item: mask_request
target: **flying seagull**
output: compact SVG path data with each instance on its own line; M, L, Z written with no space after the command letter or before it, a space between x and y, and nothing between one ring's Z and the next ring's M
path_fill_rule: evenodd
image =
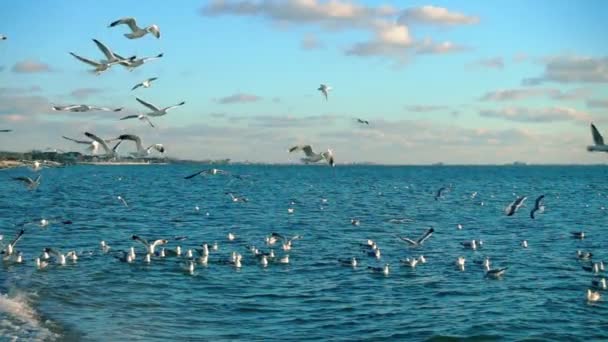
M449 188L447 187L442 187L436 192L435 199L436 201L443 197L443 194L448 191L449 191Z
M145 245L147 250L148 255L149 254L154 255L154 249L155 251L156 246L163 245L167 244L169 241L165 239L160 239L156 240L151 243L150 243L146 240L136 235L133 235L132 238L133 240L138 241Z
M88 132L84 132L85 136L98 143L100 147L102 147L105 152L105 155L109 157L113 157L117 154L115 152L120 142L112 148L110 148L106 141L109 141L107 140L102 139L94 134ZM112 141L117 139L112 139L114 140L109 140Z
M149 115L147 116L154 117L166 115L168 111L174 108L181 106L185 104L185 102L183 101L175 105L162 108L156 107L156 106L138 98L136 98L137 101L149 109L153 111L146 114Z
M230 174L226 171L214 168L210 169L208 169L199 171L193 174L183 177L186 179L190 179L195 177L199 175L226 175Z
M418 240L415 241L410 239L406 237L401 237L396 235L396 237L412 246L420 246L429 238L430 238L434 231L434 228L430 227Z
M120 118L120 120L134 119L138 119L142 121L146 121L151 127L155 127L147 115L143 114L133 114L135 115L130 115Z
M608 145L604 145L604 140L602 136L596 127L592 122L591 125L591 130L593 138L594 144L594 145L587 146L587 150L591 152L608 152Z
M134 142L138 151L131 153L134 157L145 157L149 155L153 149L154 149L161 153L165 152L164 146L161 144L153 144L146 148L143 147L140 137L135 135L129 134L123 134L118 137L117 140L129 140Z
M82 62L90 65L95 68L91 71L97 75L98 75L107 70L113 65L120 63L125 63L135 61L136 55L126 59L114 53L108 48L97 40L93 39L97 46L102 52L106 56L107 60L95 61L78 55L72 52L70 52L71 55Z
M532 209L530 213L530 217L533 219L535 219L535 213L540 210L541 214L544 210L544 206L542 202L545 196L546 195L541 195L536 199L534 208Z
M87 148L87 150L91 151L92 154L98 154L100 145L97 141L93 140L79 140L71 138L64 136L61 137L65 139L79 144L85 144L89 145ZM112 142L114 140L105 140L106 143Z
M333 167L335 164L333 154L333 150L329 149L325 152L317 153L313 152L311 145L298 145L290 148L289 151L290 153L302 150L306 156L305 158L301 158L301 161L307 163L315 163L323 160L327 161L329 165Z
M153 78L149 78L135 85L131 90L134 90L140 87L148 88L150 87L152 82L158 79L157 77L151 77Z
M0 34L0 40L7 40L7 37L4 35Z
M332 90L333 89L329 86L324 84L321 84L317 90L322 92L326 99L327 102L328 98L328 94L330 90Z
M29 177L22 176L20 177L13 177L13 180L20 181L24 183L24 184L28 186L28 189L32 190L37 188L39 186L41 177L39 174L34 180Z
M12 132L12 130L10 129L1 129L0 131L1 133L5 133Z
M357 122L361 124L364 124L369 125L369 121L360 119L361 118L357 118Z
M164 53L157 54L159 55L149 57L137 58L125 59L117 54L116 56L123 59L119 64L125 67L130 71L132 71L136 68L144 64L148 61L154 60L157 59L162 58Z
M84 104L80 104L80 105L52 106L52 111L58 111L81 112L104 111L118 112L123 110L123 107L114 108L102 107L93 106Z
M524 202L527 198L526 196L520 196L514 201L505 208L505 212L507 216L511 216L515 214L515 213Z
M160 38L160 30L158 26L154 24L144 28L143 29L137 26L136 19L132 17L125 17L127 18L122 18L111 23L108 27L114 27L118 25L125 24L129 27L132 32L123 35L129 39L133 39L140 38L144 36L149 33L155 36L157 39Z
M117 63L126 61L127 60L114 53L105 45L96 39L92 39L101 52L105 55L106 59L107 60L102 60L99 62L116 64ZM132 57L133 61L136 57L134 56Z

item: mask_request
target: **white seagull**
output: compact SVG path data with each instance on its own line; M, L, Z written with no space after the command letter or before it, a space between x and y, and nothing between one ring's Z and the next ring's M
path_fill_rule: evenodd
M104 107L93 106L84 104L78 104L80 105L73 104L75 105L67 105L63 106L57 105L52 106L52 110L55 111L81 112L87 112L106 111L117 112L122 111L123 107L114 108Z
M158 79L157 77L151 77L153 78L149 78L135 85L131 90L134 90L140 87L148 88L151 86L152 82Z
M158 239L151 243L150 244L147 240L143 239L136 235L133 235L132 238L133 240L138 241L145 245L148 254L154 254L154 249L155 251L156 246L163 245L167 244L169 241L165 239Z
M130 71L132 71L136 68L144 64L149 61L161 58L165 55L163 53L157 54L159 55L149 57L137 58L134 57L127 59L119 55L115 54L117 57L123 59L118 63L121 65L125 67Z
M17 234L15 238L7 245L6 246L4 250L2 250L1 254L5 254L7 256L11 256L15 251L15 247L17 243L21 238L25 232L22 228Z
M587 292L587 300L590 302L596 302L600 300L601 296L600 292L598 291L593 291L590 289L588 289Z
M143 147L141 140L138 136L130 134L122 134L117 139L121 141L126 140L133 141L136 145L137 151L130 154L136 157L145 157L149 155L153 149L161 153L165 153L165 147L161 144L155 144L151 145L146 148Z
M594 145L587 146L587 150L590 152L608 152L608 145L605 144L604 141L603 137L593 123L591 123L591 130L594 143Z
M327 161L330 166L335 166L333 154L333 150L329 149L325 152L317 153L313 152L312 145L298 145L290 148L289 151L290 153L302 150L306 156L305 158L301 158L301 161L305 163L315 163L323 160Z
M149 109L153 111L146 114L151 117L156 117L166 115L168 111L174 108L181 106L185 104L185 100L175 105L170 106L162 108L160 108L156 106L138 98L136 98L137 101Z
M389 264L386 264L382 267L374 267L368 266L368 269L375 273L381 273L386 276L388 276L390 271L389 266Z
M397 235L396 236L396 237L412 246L420 246L429 238L430 238L434 231L434 228L430 227L418 240L415 241L406 237L401 237Z
M102 139L94 134L93 134L89 132L85 132L84 134L90 139L98 143L100 147L102 147L105 152L105 155L111 157L115 156L115 153L116 149L120 143L120 142L112 148L110 148L108 144L106 142L107 140Z
M505 215L510 216L514 215L517 210L522 206L524 202L527 198L526 196L520 196L506 207L505 210Z
M120 118L120 120L134 119L138 119L141 121L146 121L150 126L154 128L155 127L154 125L147 115L143 114L133 114L135 115L130 115Z
M321 84L317 90L322 92L322 93L326 99L326 102L328 99L328 94L330 90L332 90L333 89L329 86L325 84Z
M157 39L160 38L160 30L158 26L154 24L144 28L143 29L137 26L136 19L132 17L125 17L127 18L122 18L111 23L108 27L114 27L118 25L125 24L129 27L132 32L123 35L129 39L133 39L140 38L144 36L149 33L155 36Z

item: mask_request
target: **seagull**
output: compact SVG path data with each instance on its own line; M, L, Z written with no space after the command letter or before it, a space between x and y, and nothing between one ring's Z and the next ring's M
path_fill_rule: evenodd
M49 263L45 261L41 261L40 257L35 259L37 269L43 269L47 267L48 267Z
M589 260L592 258L593 254L590 252L584 252L580 250L577 250L577 258L581 260Z
M114 54L119 58L123 59L117 63L125 67L130 71L132 71L136 68L144 64L148 61L154 60L157 59L162 58L165 54L161 53L155 56L139 58L131 57L133 58L126 59L119 55Z
M507 267L501 268L491 269L488 263L485 266L486 273L486 277L497 278L499 278L503 276L508 268Z
M100 247L103 253L108 253L111 248L103 239L101 242L100 240Z
M97 154L99 151L100 144L96 141L92 140L79 140L64 136L61 137L65 139L79 144L85 144L89 145L87 148L87 150L91 151L92 154ZM114 140L105 140L106 143L112 142Z
M120 142L113 147L115 148L110 149L110 148L106 142L107 140L102 139L99 137L89 132L84 132L85 136L98 143L100 147L102 147L105 152L105 155L109 157L114 157L116 154L116 148L119 146Z
M328 98L328 94L330 90L332 90L333 89L329 86L324 84L321 84L317 90L322 92L326 99L327 102Z
M127 59L123 58L123 57L113 53L102 44L95 40L94 40L98 47L108 58L108 60L96 61L80 56L72 52L69 54L82 62L90 65L94 67L94 69L90 71L98 75L107 70L112 66L119 63L128 63L136 60L136 56L133 56ZM114 58L110 57L106 54L106 51L110 53Z
M536 199L534 208L532 209L530 213L530 217L533 219L535 219L535 214L538 210L541 214L544 210L544 206L542 202L545 195L541 195Z
M154 149L161 153L165 153L165 147L161 144L154 144L144 149L141 140L138 136L130 134L123 134L118 137L117 140L130 140L135 142L137 150L136 152L132 152L131 155L138 157L145 157L151 154L151 151Z
M166 115L168 111L174 108L181 106L185 104L185 102L183 101L175 105L162 108L157 107L145 101L138 98L136 98L137 101L149 109L153 111L149 113L146 114L151 117L156 117Z
M604 278L602 278L598 280L592 280L592 286L597 289L604 290L608 289L606 279Z
M357 118L357 122L361 124L369 125L369 121L360 119L361 118Z
M587 300L590 302L595 302L599 301L601 297L600 292L594 291L593 291L590 289L588 289L587 292Z
M368 266L368 269L375 273L381 273L386 276L390 275L389 274L390 269L389 268L389 264L386 264L382 267L374 267Z
M435 199L436 201L443 197L443 194L448 191L449 191L449 188L444 186L437 190L435 197Z
M360 220L358 219L351 219L351 225L355 226L359 226L360 224Z
M123 110L123 107L114 108L102 107L80 104L80 105L52 106L52 111L58 111L81 112L104 111L113 112L119 112Z
M225 194L230 196L233 203L234 202L248 202L248 199L245 197L241 197L233 196L235 195L229 192L226 192Z
M137 26L136 19L132 17L126 17L115 21L111 23L108 27L114 27L118 25L125 24L129 27L132 32L123 35L129 39L135 39L140 38L144 36L149 33L155 36L157 39L160 38L160 30L158 26L154 24L144 28L143 29Z
M15 247L17 243L21 238L25 232L22 228L17 234L15 238L7 245L6 246L4 250L2 250L0 254L4 254L7 256L11 256L15 251Z
M584 231L579 231L581 232L571 232L572 237L576 239L581 239L581 240L585 238L585 234Z
M587 146L587 151L592 152L608 152L608 145L604 145L604 140L602 136L596 127L592 122L591 125L591 130L593 138L594 144L594 145Z
M350 258L352 259L338 259L338 261L341 265L345 266L349 266L354 268L357 267L358 263L357 259L354 257Z
M323 160L327 161L330 166L335 166L334 158L333 156L333 152L330 148L326 152L318 153L313 152L311 145L298 145L290 148L289 151L290 153L302 150L305 153L306 157L301 159L302 162L309 163L315 163Z
M458 268L462 271L464 271L465 267L465 265L466 259L463 257L461 256L457 258L456 264Z
M511 216L515 214L515 213L527 198L526 196L520 196L514 201L505 208L505 212L507 216Z
M184 177L186 179L190 179L195 177L199 175L204 175L202 176L209 175L226 175L230 174L226 171L214 168L210 169L202 170L188 176Z
M262 255L261 259L260 260L261 264L263 267L267 267L268 265L268 260L266 255Z
M7 40L7 36L0 34L0 40Z
M287 251L291 250L292 246L292 242L296 240L300 239L303 237L300 235L296 235L289 239L285 238L283 239L284 241L282 245L282 249L285 251Z
M524 248L528 248L528 244L527 240L523 240L521 244L522 247Z
M600 264L598 263L593 263L590 265L584 265L583 264L582 269L586 271L595 273L596 274L600 272Z
M0 129L0 133L8 133L13 131L10 129Z
M57 250L50 248L46 248L45 247L44 252L50 254L54 254L56 257L55 261L61 265L65 265L66 263L66 255L61 253Z
M121 196L117 196L117 199L122 202L122 204L126 207L128 207L128 204L125 199Z
M434 231L434 227L430 227L418 240L415 241L406 237L401 237L397 235L396 236L396 237L412 246L420 246L429 238L430 238Z
M33 190L37 188L40 184L41 175L38 175L34 180L27 176L13 177L13 180L21 181L27 185L29 190Z
M461 242L461 245L466 248L471 248L469 249L475 250L483 245L483 241L481 240L470 240L472 241Z
M137 84L131 89L132 91L140 87L148 88L150 87L152 82L158 79L157 77L153 77L145 80L144 81Z
M407 258L404 260L402 260L403 263L411 267L411 268L415 268L417 265L419 261L419 259L413 258Z
M105 55L106 59L107 60L102 60L99 62L110 64L122 63L128 60L114 53L105 45L96 39L92 39L101 52ZM134 56L130 58L134 61L135 57L136 56Z
M143 114L133 114L135 115L130 115L120 118L120 120L134 119L138 119L142 121L146 121L150 126L154 128L155 127L154 125L147 115Z
M285 256L279 259L278 262L278 263L285 264L289 264L289 255L285 255Z
M236 235L233 233L229 232L227 236L227 239L230 241L234 241L236 239Z
M151 243L150 244L147 240L143 239L136 235L133 235L132 238L133 240L138 241L145 245L147 250L148 255L149 254L154 254L154 249L155 251L156 246L163 245L167 244L169 241L165 239L158 239Z

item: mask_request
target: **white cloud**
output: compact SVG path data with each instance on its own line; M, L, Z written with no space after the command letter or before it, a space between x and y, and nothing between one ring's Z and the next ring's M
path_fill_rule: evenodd
M243 93L238 93L232 95L217 99L216 100L217 103L224 104L247 103L256 102L261 100L262 98L256 95Z
M501 109L486 109L480 111L480 116L484 117L501 119L515 122L534 123L548 123L564 121L589 122L591 119L590 115L584 112L572 108L564 107L531 108L519 107L509 107Z
M43 73L52 71L51 67L47 64L38 61L32 60L23 60L25 61L18 62L12 67L12 71L16 73Z
M525 79L521 82L525 85L537 85L548 82L565 83L604 83L608 82L608 57L592 57L570 56L549 57L543 61L544 67L544 72L540 76Z
M420 23L442 25L467 25L476 24L480 21L478 17L466 15L462 13L451 11L446 8L433 6L423 6L421 7L409 8L405 10L399 18L399 22L407 24L414 23Z

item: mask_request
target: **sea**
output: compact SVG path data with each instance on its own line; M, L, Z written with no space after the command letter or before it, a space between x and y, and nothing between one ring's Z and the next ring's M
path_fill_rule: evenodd
M577 259L577 250L593 252L593 261L608 260L608 168L604 166L375 166L233 165L219 166L228 173L183 179L187 175L212 166L192 165L101 166L83 165L41 169L41 185L33 191L11 177L36 175L28 167L0 171L0 232L6 245L21 228L26 231L15 247L25 257L22 265L4 260L0 265L0 341L503 341L524 340L547 341L608 341L608 290L598 302L588 302L585 295L593 280L605 276L583 270L588 263ZM195 258L203 243L217 244L219 250L211 252L206 266L197 263L193 274L184 271L185 256L152 257L150 264L144 262L145 245L131 239L134 234L148 240L167 239L166 251L193 249ZM63 253L76 250L79 260L61 265L51 258L46 269L37 269L34 261L48 247ZM284 251L280 242L269 247L264 239L274 232L286 237L301 236L293 241L291 251ZM487 278L481 262L488 256L492 268L508 267L502 278ZM412 247L397 237L417 239L432 226L435 232L421 246ZM507 217L504 209L520 195L528 198L515 214ZM260 251L276 253L265 268L251 251L253 245ZM368 255L367 239L374 240L381 252L380 260ZM122 262L119 257L133 245L137 253L134 263ZM529 217L537 196L544 195L544 211ZM427 261L412 269L402 261L423 255ZM481 239L484 245L475 251L462 246L462 242ZM240 269L229 263L232 251L243 255ZM357 267L342 265L338 259L358 259ZM390 264L388 276L369 269ZM466 259L464 272L455 266L458 256ZM574 238L571 232L585 231L585 239ZM235 203L227 193L248 199ZM102 240L111 248L106 254L99 246ZM277 261L288 253L288 265ZM44 218L50 222L44 228L38 223ZM442 196L436 199L437 191L443 187ZM237 237L229 242L228 233Z

